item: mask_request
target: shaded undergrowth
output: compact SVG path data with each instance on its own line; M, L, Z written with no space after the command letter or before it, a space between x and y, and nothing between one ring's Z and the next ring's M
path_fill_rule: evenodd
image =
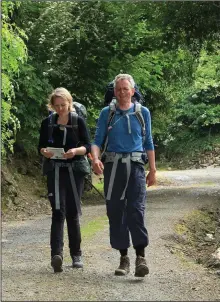
M176 245L172 245L172 252L178 254L182 252L187 256L194 260L196 263L201 264L208 268L219 269L220 267L220 260L213 256L220 247L220 200L218 205L211 208L205 207L193 211L178 222L175 226L175 233L172 238Z

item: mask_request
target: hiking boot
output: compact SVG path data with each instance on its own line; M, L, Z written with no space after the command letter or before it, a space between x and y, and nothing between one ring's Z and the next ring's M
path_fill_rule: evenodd
M143 277L149 273L149 269L147 265L146 260L145 258L141 256L137 256L135 266L135 277Z
M55 255L54 257L53 255L51 262L51 266L53 267L54 271L54 273L62 272L63 271L62 264L63 260L61 256L59 255Z
M75 268L83 268L83 266L82 257L80 256L72 256L72 267Z
M115 275L119 276L123 276L129 273L130 271L130 260L128 256L127 255L125 256L121 256L120 259L120 263L119 267L115 270Z

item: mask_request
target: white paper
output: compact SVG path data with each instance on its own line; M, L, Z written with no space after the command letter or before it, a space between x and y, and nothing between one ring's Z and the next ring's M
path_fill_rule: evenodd
M63 156L63 155L65 152L63 148L59 148L47 147L47 150L55 154L50 158L53 159L61 159L66 160Z

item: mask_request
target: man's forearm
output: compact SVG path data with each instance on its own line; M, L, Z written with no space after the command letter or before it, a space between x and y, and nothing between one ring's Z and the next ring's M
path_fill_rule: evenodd
M93 158L93 160L99 159L100 157L100 148L96 145L92 145L91 149L91 153Z
M153 171L156 172L155 156L155 151L153 150L149 150L147 151L148 161L149 167L149 171Z

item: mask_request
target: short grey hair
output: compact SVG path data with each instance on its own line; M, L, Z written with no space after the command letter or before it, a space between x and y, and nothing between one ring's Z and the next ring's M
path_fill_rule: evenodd
M115 78L113 82L114 87L115 87L117 82L120 80L128 80L131 85L131 88L134 88L135 86L135 82L132 76L128 74L118 74Z

